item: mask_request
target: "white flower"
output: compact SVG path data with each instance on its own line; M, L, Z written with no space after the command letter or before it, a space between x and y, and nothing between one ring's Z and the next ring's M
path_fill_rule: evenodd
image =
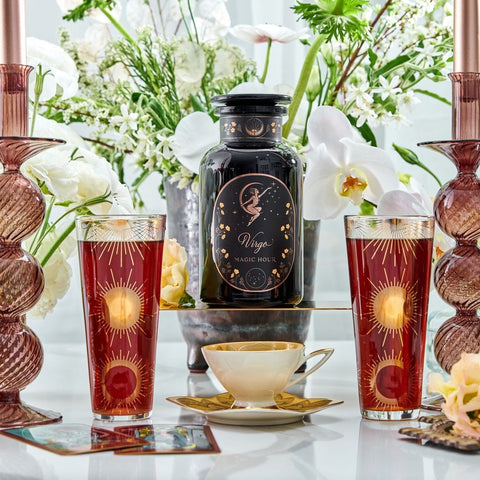
M383 194L378 203L377 212L378 215L390 215L394 216L407 215L424 215L433 216L433 202L424 189L417 180L411 177L407 185L400 183L400 189L389 191ZM437 262L444 252L454 247L455 242L438 229L435 229L434 240L434 247L433 258Z
M128 0L126 7L126 16L131 27L135 30L148 26L153 26L154 22L152 16L151 11L149 7L144 0Z
M69 126L63 123L59 123L53 120L48 119L40 115L37 115L35 121L34 136L42 138L51 138L63 140L71 147L76 147L87 148L86 142ZM62 147L54 147L57 149Z
M400 76L394 76L390 82L384 77L380 75L379 80L381 87L375 90L375 91L381 94L381 99L384 100L390 96L394 97L398 93L402 92L402 89L397 86L400 84Z
M273 88L267 84L261 83L257 81L252 81L248 82L244 82L237 85L228 93L233 94L237 94L258 93L275 93Z
M98 61L109 41L111 37L108 27L103 24L97 23L89 26L86 31L83 40L79 45L77 51L79 58L84 61L90 63L94 63Z
M349 102L353 101L358 108L362 109L366 106L371 106L374 100L372 96L368 91L370 87L367 81L359 85L349 85L346 97L346 101Z
M27 37L27 63L35 68L40 64L42 65L43 73L50 71L45 77L43 90L40 99L47 100L53 97L57 92L57 84L62 90L62 99L73 97L77 92L78 88L78 72L75 63L69 55L60 47L49 42L32 37ZM35 79L35 75L30 75L30 92L33 93Z
M225 36L231 24L230 17L224 0L200 0L197 4L197 8L196 8L198 16L195 17L195 21L200 39L204 42L214 41L221 37Z
M307 153L307 167L304 185L304 217L309 220L335 218L350 202L359 205L364 197L375 204L385 191L398 188L398 180L393 164L385 151L371 146L358 140L346 116L334 107L323 106L316 108L308 120L307 131L309 142L309 149Z
M133 212L133 207L131 198L126 187L120 183L116 174L113 170L111 164L101 157L88 150L78 149L76 153L76 159L70 163L75 168L75 173L78 183L78 189L76 198L74 199L75 203L81 204L90 199L103 194L108 191L110 192L109 201L89 207L94 214L123 213L129 213Z
M207 151L219 143L220 134L218 124L213 122L208 114L201 112L195 112L181 119L177 126L171 142L171 147L174 154L180 162L192 172L198 173L201 160Z
M127 131L127 130L136 131L138 124L138 113L129 111L129 106L126 104L122 104L120 107L121 115L111 116L111 123L114 125L119 125L119 131L120 135L124 135Z
M78 183L75 171L71 164L70 159L72 151L72 147L60 146L41 153L25 161L21 169L24 174L38 183L44 183L50 192L61 202L70 201L77 197Z
M254 43L264 43L269 41L283 43L288 43L300 39L308 38L307 30L306 29L296 32L293 30L286 27L270 24L262 24L254 26L241 24L235 26L230 29L231 34L240 39Z
M196 43L188 41L181 41L178 45L174 52L175 60L175 75L177 80L187 83L194 83L201 80L205 73L206 65L205 54L201 46Z
M41 297L38 303L28 312L29 318L45 318L46 314L52 310L60 299L65 295L69 288L72 271L71 267L67 260L71 255L74 250L75 240L70 236L62 242L61 247L57 248L42 269L45 279L45 286ZM58 234L54 231L45 237L38 252L37 256L41 257L47 252L58 238Z

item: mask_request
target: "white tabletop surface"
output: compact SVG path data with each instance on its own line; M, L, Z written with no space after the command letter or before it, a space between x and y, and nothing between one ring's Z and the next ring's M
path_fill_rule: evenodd
M63 457L0 435L0 480L45 479L103 479L192 479L252 480L259 479L365 479L466 480L479 478L480 454L465 454L437 447L423 446L398 434L398 429L409 424L404 422L379 422L362 420L359 414L355 372L354 346L352 341L333 341L326 345L316 342L307 344L307 351L326 346L336 348L332 358L293 392L304 390L305 397L322 397L343 400L344 404L318 412L297 423L281 426L247 427L209 424L221 450L221 454L142 455L116 456L111 452ZM85 347L81 344L46 344L44 365L39 376L22 394L23 401L40 408L61 411L64 423L92 424ZM208 396L221 389L211 374L189 374L186 365L186 346L182 343L158 343L155 400L152 423L171 424L204 423L205 417L192 413L165 400L167 396L186 395Z

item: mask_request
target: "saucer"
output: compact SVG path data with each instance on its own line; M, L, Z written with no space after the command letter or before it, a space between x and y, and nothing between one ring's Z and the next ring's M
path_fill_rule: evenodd
M212 397L190 397L186 396L168 397L167 400L197 413L203 414L212 422L231 425L248 425L252 426L269 425L278 425L292 423L302 420L305 415L309 415L329 407L343 403L344 402L321 398L301 398L289 393L283 393L275 396L276 407L247 408L233 406L234 398L230 393L226 392Z

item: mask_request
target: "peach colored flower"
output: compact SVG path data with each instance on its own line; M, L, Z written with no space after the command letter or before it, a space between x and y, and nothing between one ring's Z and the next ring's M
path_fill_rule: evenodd
M188 282L189 276L186 265L187 259L186 250L174 239L165 238L162 263L161 300L160 304L161 308L173 308L178 307L180 300L184 294Z
M442 404L443 413L451 420L455 422L453 427L456 433L473 438L480 438L480 353L475 354L471 353L462 353L460 360L455 363L451 370L450 380L446 382L441 374L437 373L430 374L429 379L429 392L440 392L444 397L446 402Z

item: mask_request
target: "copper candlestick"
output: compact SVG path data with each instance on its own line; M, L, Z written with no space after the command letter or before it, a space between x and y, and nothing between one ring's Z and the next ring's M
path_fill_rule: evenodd
M32 382L39 374L43 361L43 351L39 339L25 324L25 313L40 299L44 286L44 278L41 266L30 254L21 248L22 241L32 235L42 224L45 213L45 203L39 187L22 175L19 169L24 161L42 151L63 142L58 140L28 137L28 77L33 68L22 63L25 55L24 43L20 40L24 31L23 24L24 16L23 3L19 0L0 0L0 19L2 26L0 44L0 161L3 165L3 171L0 175L0 429L60 421L61 414L31 407L21 402L19 392Z

